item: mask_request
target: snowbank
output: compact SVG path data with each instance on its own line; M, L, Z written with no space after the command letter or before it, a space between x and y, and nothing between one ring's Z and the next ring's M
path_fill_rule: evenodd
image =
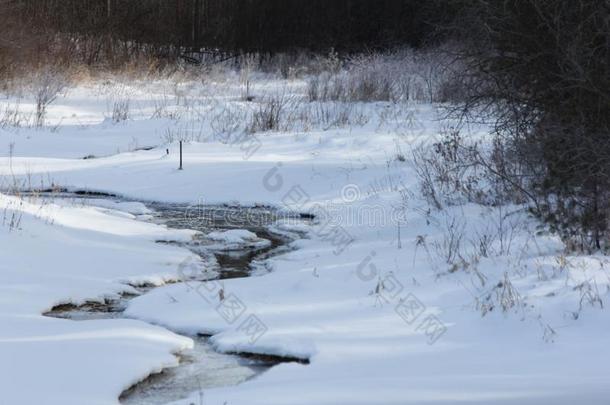
M537 223L519 207L498 208L464 205L437 212L421 199L415 174L407 159L414 141L433 141L442 123L432 106L416 105L394 112L395 106L376 104L363 107L371 121L358 127L255 135L256 147L213 139L184 144L184 171L178 171L177 144L165 144L160 134L181 122L140 118L116 125L106 124L94 101L81 89L74 97L91 101L84 107L92 125L61 128L57 135L39 131L2 132L0 142L14 144L14 155L0 158L0 173L7 180L113 192L137 199L183 202L270 204L282 209L317 214L311 225L295 224L293 228L309 235L293 244L294 250L267 262L272 272L261 277L165 286L133 300L126 314L180 332L213 334L212 342L219 351L245 351L311 359L311 365L284 364L243 385L205 391L205 404L438 404L457 403L512 404L605 404L609 396L610 315L600 308L608 299L607 258L566 256L558 239L536 232ZM40 317L53 304L105 297L125 290L124 282L163 282L174 278L189 252L170 246L153 245L154 240L184 239L191 235L138 221L145 212L134 207L69 207L25 205L3 197L2 204L13 204L6 212L23 215L18 229L0 226L0 320L0 365L0 388L7 403L98 404L115 403L119 391L148 372L176 362L169 353L189 344L185 339L138 321L71 322ZM252 236L241 231L215 235L224 241L248 240ZM158 146L148 151L128 146L130 136L140 145ZM472 128L468 136L484 137L485 128ZM507 209L515 225L504 229ZM180 404L198 403L198 393Z

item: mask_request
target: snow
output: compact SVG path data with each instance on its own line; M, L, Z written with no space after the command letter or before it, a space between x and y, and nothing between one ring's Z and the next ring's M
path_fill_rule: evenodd
M232 230L218 232L211 232L207 234L207 238L217 241L222 241L232 243L243 243L248 241L252 241L257 239L257 235L254 233L244 229L236 229Z
M87 300L103 300L132 290L126 283L154 282L160 284L176 277L174 269L190 253L179 248L156 245L155 240L183 240L190 237L189 232L171 230L89 207L63 206L37 201L30 202L1 195L0 203L6 215L15 212L20 214L18 229L11 229L6 225L0 227L0 243L2 254L0 265L0 379L4 402L12 404L53 403L70 404L94 404L114 403L122 391L154 370L177 365L177 359L171 354L192 346L191 340L136 320L79 322L43 317L42 313L61 303L82 303Z
M208 333L217 351L243 351L308 359L310 364L283 364L240 386L205 390L205 404L437 404L460 403L511 404L605 404L610 393L609 311L600 308L608 299L610 280L606 256L565 256L558 238L537 232L537 222L517 206L495 208L466 204L435 212L421 197L412 165L394 159L398 144L406 156L417 141L433 141L443 124L432 105L401 106L415 115L422 130L406 133L397 129L393 120L380 119L392 105L373 104L362 107L372 120L360 127L337 129L307 129L254 135L260 144L254 153L211 137L184 144L185 170L178 171L177 143L166 144L162 136L166 129L190 125L186 119L150 118L153 101L165 97L162 83L128 87L135 106L130 120L117 124L105 120L107 95L94 86L72 89L49 109L49 122L58 130L0 130L0 172L4 185L59 187L111 192L137 200L274 205L282 210L317 213L314 222L283 220L273 228L308 233L291 244L293 249L264 263L270 271L254 278L163 285L180 277L181 263L194 258L188 250L154 241L185 241L195 233L171 230L147 221L151 213L143 204L94 200L91 205L0 196L4 220L0 230L0 388L3 402L14 404L116 404L121 391L152 372L177 363L173 353L192 345L191 340L174 334ZM125 314L132 319L76 322L44 317L40 314L61 303L100 300L130 290L129 285L147 282L162 286L132 300ZM211 109L239 103L229 92L208 105L195 83L183 90L201 105L172 105L176 110ZM462 230L461 257L449 262L448 229L453 222ZM220 242L243 243L257 237L244 229L206 235ZM477 254L478 235L497 233L487 258ZM500 232L496 225L508 213L516 225L511 232ZM328 237L329 223L346 232L347 238ZM240 302L238 314L223 312L224 303ZM474 128L468 136L485 138L485 127ZM198 403L199 392L178 404ZM253 319L259 321L256 335L247 327ZM135 145L156 146L150 150L139 150ZM210 123L198 122L206 133ZM290 82L291 90L302 84ZM226 298L219 302L220 288Z
M225 231L211 232L206 235L206 238L218 243L206 246L206 249L213 251L239 251L245 249L253 249L258 250L271 246L271 241L259 237L254 233L244 229L230 229L232 230Z

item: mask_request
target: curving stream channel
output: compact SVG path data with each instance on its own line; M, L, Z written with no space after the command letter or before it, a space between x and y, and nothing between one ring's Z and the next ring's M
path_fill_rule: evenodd
M190 229L203 232L191 242L178 244L200 256L211 269L214 280L249 276L254 269L264 269L264 259L288 250L287 243L298 234L283 233L279 234L269 229L270 225L281 216L272 209L263 207L249 208L222 206L200 206L173 204L150 203L146 206L154 212L146 219L176 229ZM119 400L124 405L163 404L185 398L197 391L203 396L204 390L215 387L237 385L262 373L278 363L289 361L307 362L306 360L263 356L225 354L214 351L206 336L188 336L194 340L194 348L177 354L180 362L178 367L166 369L159 373L154 374L123 392ZM124 295L119 299L99 303L91 302L81 306L61 305L52 309L46 316L69 319L76 321L123 318L123 311L136 295ZM210 232L224 231L233 229L245 229L256 234L257 238L246 244L236 245L206 238ZM54 194L53 199L61 198L80 199L86 204L96 205L94 201L104 200L123 201L114 196L71 194L65 194L59 197ZM145 294L156 287L150 286L133 286L141 294Z

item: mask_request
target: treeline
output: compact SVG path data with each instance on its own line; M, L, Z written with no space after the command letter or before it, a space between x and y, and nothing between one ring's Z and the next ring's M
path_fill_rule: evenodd
M436 2L413 0L150 0L13 0L19 11L19 17L33 26L51 26L63 32L90 35L108 34L115 38L162 46L249 52L281 52L296 49L323 51L333 48L339 51L358 51L365 48L378 49L399 45L422 46L442 20L450 17L452 1Z

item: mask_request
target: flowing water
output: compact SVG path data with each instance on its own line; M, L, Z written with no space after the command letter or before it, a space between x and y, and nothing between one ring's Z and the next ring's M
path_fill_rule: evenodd
M148 220L177 229L190 229L201 231L202 235L187 243L175 243L189 249L200 256L213 268L219 279L249 276L255 263L261 263L266 258L286 250L287 237L278 235L267 229L280 216L273 210L265 207L249 208L222 206L201 206L174 204L151 203L147 206L155 212ZM195 348L179 353L180 365L152 375L125 391L119 399L122 404L136 405L145 404L162 404L184 398L195 392L202 396L205 389L239 384L260 374L279 362L295 361L299 359L283 359L266 356L229 355L215 352L205 336L191 336ZM75 321L122 318L124 309L136 295L124 295L120 299L108 300L104 303L88 303L82 306L64 305L55 307L47 316L71 319ZM213 230L246 229L256 234L258 238L242 245L234 245L206 239L205 235ZM80 198L85 205L93 199L111 199L118 201L115 196L71 194L60 198ZM155 287L135 286L142 295Z

